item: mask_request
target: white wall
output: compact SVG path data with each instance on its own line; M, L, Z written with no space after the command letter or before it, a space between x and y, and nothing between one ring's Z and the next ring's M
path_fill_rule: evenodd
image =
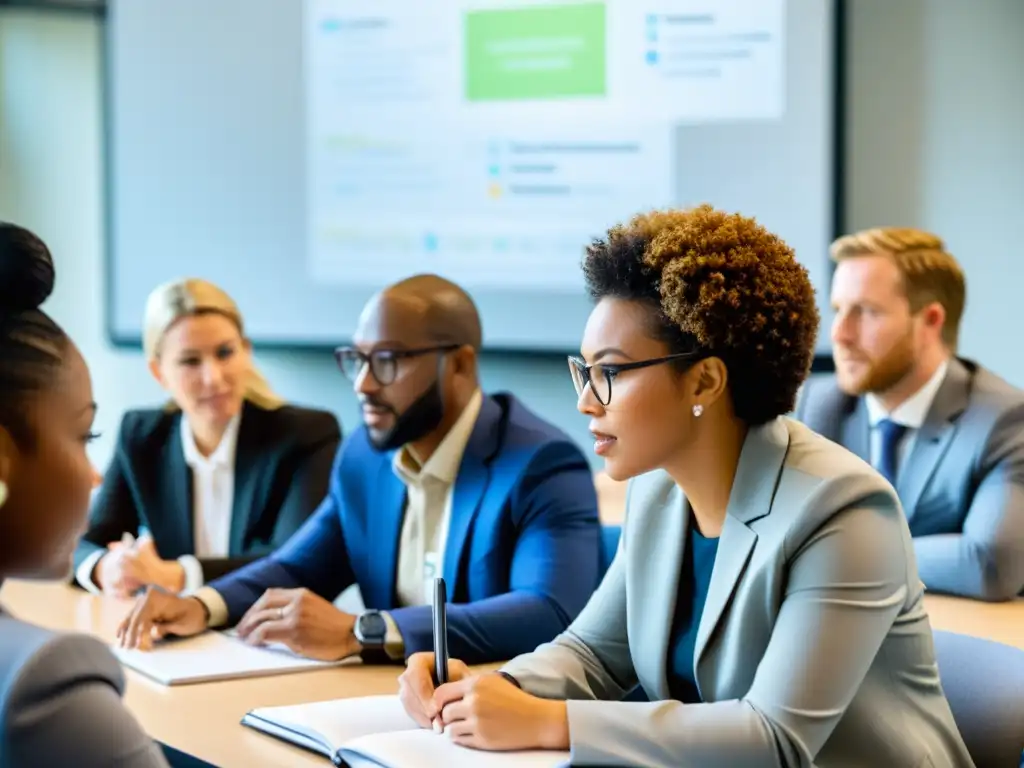
M112 348L105 338L103 314L103 254L104 242L101 63L102 25L89 15L17 10L0 13L0 217L35 230L52 247L57 267L57 288L46 308L81 347L90 365L99 409L98 427L105 435L94 445L94 460L102 467L109 458L122 409L159 403L161 392L149 377L140 352ZM516 356L498 358L487 356L482 365L483 384L489 390L510 389L543 416L559 424L583 444L587 444L587 419L575 412L575 396L564 358ZM260 352L257 360L274 386L289 399L326 408L338 414L346 431L358 424L357 402L328 352Z
M1017 0L850 0L849 87L846 217L849 228L896 223L929 228L941 233L969 272L969 298L962 350L1024 387L1024 358L1012 339L1022 321L1018 287L1024 280L1015 226L1024 208L1024 90L1018 82L1024 67L1024 48L1018 38L1024 27L1024 2ZM121 409L156 402L160 392L148 378L139 353L112 349L105 340L102 309L103 191L100 61L102 30L89 16L7 10L0 15L0 217L34 228L53 247L58 267L58 287L47 308L68 329L90 361L101 412L99 426L107 436L96 445L96 461L106 463ZM542 414L586 442L586 420L574 412L574 398L563 360L516 357L485 359L483 373L485 387L512 389ZM335 410L348 430L358 421L355 400L326 353L263 353L258 358L272 382L286 397Z
M1024 0L848 0L850 19L847 181L847 225L852 228L895 224L925 228L939 233L966 269L968 288L967 310L961 337L961 352L980 361L1019 386L1024 386L1021 286L1024 282L1024 240L1019 233L1024 211L1024 77Z

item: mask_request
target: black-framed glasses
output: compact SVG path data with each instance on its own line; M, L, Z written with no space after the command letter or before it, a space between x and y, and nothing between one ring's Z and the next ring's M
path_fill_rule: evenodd
M705 354L700 351L692 351L639 361L623 363L601 363L587 364L582 358L575 356L568 356L569 366L577 396L582 395L584 389L589 384L594 395L601 405L606 406L610 403L612 392L612 382L621 373L645 368L680 359L690 359L695 362Z
M400 360L418 357L427 354L448 352L459 348L459 344L446 344L412 349L377 349L367 354L354 347L339 347L333 352L339 368L344 376L353 383L357 380L365 367L369 366L370 373L382 387L394 382L397 376Z

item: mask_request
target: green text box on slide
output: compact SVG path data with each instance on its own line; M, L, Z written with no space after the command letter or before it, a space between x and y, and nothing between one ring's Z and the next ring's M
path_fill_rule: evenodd
M606 14L604 3L575 3L563 5L470 11L465 18L466 66L466 98L471 101L539 99L604 96L606 89Z

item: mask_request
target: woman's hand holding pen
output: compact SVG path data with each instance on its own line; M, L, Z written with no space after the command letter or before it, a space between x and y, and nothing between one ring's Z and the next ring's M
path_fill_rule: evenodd
M496 751L536 749L563 750L570 747L566 702L538 698L523 691L500 675L489 673L467 678L461 681L440 686L434 694L434 699L444 731L455 743L471 748Z
M431 651L412 654L408 659L406 668L399 678L399 697L405 709L418 725L424 728L434 728L441 731L441 723L438 717L438 710L434 702L435 687L434 678L434 655ZM448 664L449 684L460 681L472 676L469 668L460 660L449 659Z
M562 750L570 748L566 702L537 698L521 690L502 676L492 673L472 675L464 663L453 659L448 662L451 682L434 689L432 680L433 653L422 653L410 657L407 668L400 678L400 697L408 713L421 726L441 730L456 743L467 747L495 751L530 749Z

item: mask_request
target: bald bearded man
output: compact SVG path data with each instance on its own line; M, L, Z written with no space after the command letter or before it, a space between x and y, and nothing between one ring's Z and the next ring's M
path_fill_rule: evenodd
M327 496L307 523L279 551L183 598L152 589L140 598L118 632L124 647L148 647L151 636L196 634L209 627L237 626L238 634L255 645L277 642L311 658L331 660L359 654L368 662L402 662L414 652L432 650L431 585L434 576L444 576L449 590L448 639L450 654L473 664L505 660L553 639L575 618L599 582L600 532L592 472L580 449L563 433L534 414L510 394L483 395L477 377L482 328L474 302L459 286L434 275L418 275L383 290L364 307L352 345L336 350L337 362L360 398L364 424L340 447ZM344 613L330 602L355 582L368 609L358 616Z

